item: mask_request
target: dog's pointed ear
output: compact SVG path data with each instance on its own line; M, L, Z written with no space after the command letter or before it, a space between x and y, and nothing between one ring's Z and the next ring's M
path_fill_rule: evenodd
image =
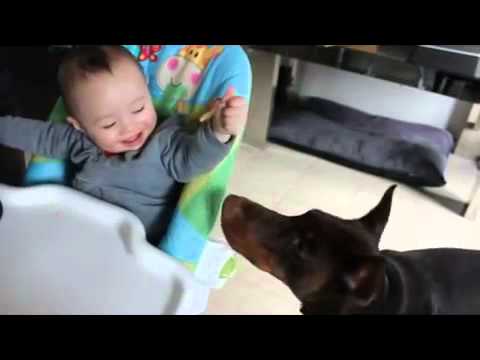
M368 306L378 295L379 291L383 289L384 276L385 272L385 265L383 257L379 256L366 256L358 258L344 274L344 280L349 292L349 297L351 297L356 305L362 307Z
M392 198L396 185L394 185L387 189L382 198L380 202L367 214L359 220L375 238L378 246L382 234L388 221L391 209Z

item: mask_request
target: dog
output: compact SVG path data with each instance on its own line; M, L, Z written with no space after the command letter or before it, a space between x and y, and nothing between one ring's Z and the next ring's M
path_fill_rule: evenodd
M286 216L273 211L245 198L233 195L227 196L222 206L221 223L223 231L230 246L257 267L282 281L300 301L302 315L395 314L480 314L480 251L450 248L444 248L403 251L379 250L379 242L390 215L392 199L396 185L392 185L384 194L381 200L369 213L359 219L347 220L315 209L298 216Z

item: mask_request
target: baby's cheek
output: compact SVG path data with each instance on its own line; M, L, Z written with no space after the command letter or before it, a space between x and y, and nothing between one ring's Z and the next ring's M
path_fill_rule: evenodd
M112 146L114 146L118 139L118 137L114 134L113 130L112 132L103 134L100 134L98 138L98 142L102 144L103 146L104 147L108 148Z
M147 128L151 128L155 127L157 120L157 115L153 107L152 108L145 112L145 115L142 120L143 125Z

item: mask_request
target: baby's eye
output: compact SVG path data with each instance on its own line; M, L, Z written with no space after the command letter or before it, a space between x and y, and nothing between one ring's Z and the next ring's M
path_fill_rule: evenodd
M103 129L109 129L113 127L116 123L117 122L113 122L107 125L103 126Z
M142 112L144 110L144 106L141 106L141 107L134 111L132 112L135 114Z

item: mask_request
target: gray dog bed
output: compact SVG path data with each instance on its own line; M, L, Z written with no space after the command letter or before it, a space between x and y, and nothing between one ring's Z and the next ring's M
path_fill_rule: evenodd
M327 100L316 98L305 98L296 106L276 110L269 133L269 140L286 145L350 167L412 185L433 187L445 185L444 174L449 154L453 151L454 142L452 135L445 130L425 125L411 123L373 115Z

